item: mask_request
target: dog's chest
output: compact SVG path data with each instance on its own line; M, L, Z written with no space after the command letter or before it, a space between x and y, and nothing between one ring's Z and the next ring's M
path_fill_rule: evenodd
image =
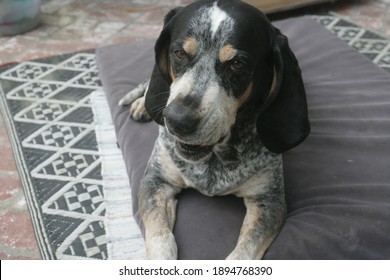
M265 149L261 143L254 139L247 138L245 142L225 147L227 149L221 153L228 154L234 154L235 159L233 160L218 156L215 153L209 158L200 162L190 163L182 160L175 152L173 142L169 143L165 143L171 158L183 179L186 187L196 189L203 194L209 196L220 195L224 195L232 193L238 194L241 189L250 188L258 188L257 191L261 192L260 188L265 185L274 184L275 178L281 176L281 156L272 153ZM228 150L233 148L233 152Z
M247 181L258 173L263 175L256 176L260 179L263 178L267 185L271 180L269 179L273 176L268 176L268 169L259 162L261 161L255 161L252 166L241 164L236 167L238 168L232 168L228 166L223 166L219 164L202 164L189 166L180 169L181 172L187 187L196 189L205 195L211 196L218 195L224 195L238 192L241 188L245 186Z

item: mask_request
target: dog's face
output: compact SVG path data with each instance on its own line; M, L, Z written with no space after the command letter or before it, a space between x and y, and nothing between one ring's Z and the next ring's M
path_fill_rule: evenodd
M280 92L283 68L282 56L277 45L277 31L260 11L240 1L200 1L183 8L175 9L167 15L164 28L156 44L156 63L161 77L152 77L151 84L155 83L160 84L166 82L170 89L166 91L156 90L159 86L153 85L146 96L146 107L153 118L160 124L165 124L167 131L175 137L177 153L186 160L194 161L207 157L212 151L214 146L226 139L237 119L237 113L251 114L258 123L257 128L261 127L260 111L264 111Z

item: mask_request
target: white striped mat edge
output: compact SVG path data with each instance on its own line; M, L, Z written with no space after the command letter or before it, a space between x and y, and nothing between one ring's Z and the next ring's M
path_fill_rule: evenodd
M117 146L117 141L115 131L110 112L104 91L101 89L91 93L91 103L94 114L95 130L99 149L99 153L102 159L103 190L106 207L105 224L107 243L108 259L116 260L133 259L146 259L144 238L133 216L132 209L131 191L124 161L120 150Z

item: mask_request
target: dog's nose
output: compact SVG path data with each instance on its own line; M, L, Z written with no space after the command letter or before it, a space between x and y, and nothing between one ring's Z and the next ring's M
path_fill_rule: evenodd
M195 132L197 128L200 121L199 116L194 109L189 106L186 106L183 102L179 101L172 101L163 111L163 116L165 119L165 125L169 128L170 132L179 137L187 136Z

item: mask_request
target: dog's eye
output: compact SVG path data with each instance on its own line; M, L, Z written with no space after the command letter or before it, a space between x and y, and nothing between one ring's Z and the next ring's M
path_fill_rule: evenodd
M245 63L239 60L234 60L231 64L231 69L235 71L240 71L245 67Z
M175 57L179 60L183 60L187 59L187 53L185 51L181 50L175 50L174 53Z

